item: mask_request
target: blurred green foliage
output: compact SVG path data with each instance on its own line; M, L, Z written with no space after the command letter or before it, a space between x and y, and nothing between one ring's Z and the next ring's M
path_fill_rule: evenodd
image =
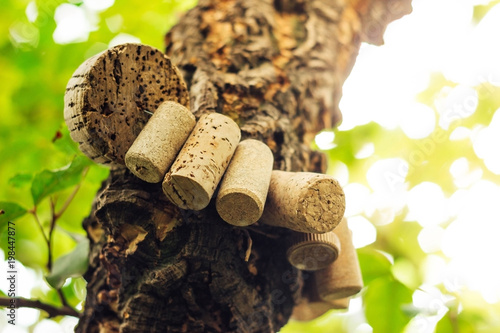
M70 305L77 308L85 298L85 281L77 276L85 269L86 257L81 254L86 252L85 233L80 224L90 211L92 199L109 170L92 163L80 153L70 138L63 120L63 99L66 83L75 69L87 58L107 48L114 38L123 33L139 38L141 42L163 49L163 35L195 1L166 0L162 1L117 1L110 8L100 11L85 10L93 24L87 40L76 43L56 44L52 36L56 28L54 13L62 3L83 7L83 1L46 0L42 1L15 0L3 3L0 13L0 107L2 118L0 125L0 208L6 214L0 215L0 238L6 239L6 222L16 220L17 260L40 276L48 277L31 289L31 297L56 306L61 306L61 300L54 286L61 289ZM406 207L396 213L391 224L377 224L377 217L370 216L377 229L377 241L358 250L365 286L362 292L363 305L357 313L330 312L308 323L291 322L283 329L283 333L310 332L371 332L359 329L359 324L367 322L375 332L433 332L433 326L418 327L419 323L428 324L433 316L442 315L437 321L437 332L500 332L499 305L488 304L474 292L452 292L441 283L436 286L448 299L437 307L423 310L412 305L412 297L424 282L423 266L428 254L421 249L417 240L423 226L415 221L403 221L408 211ZM487 126L500 105L500 87L485 84L477 87L480 102L474 115L452 122L447 130L438 126L427 138L417 140L408 138L400 129L388 130L374 123L356 127L348 131L335 131L335 147L327 151L332 169L341 162L349 168L349 182L369 186L366 175L376 161L398 157L409 162L408 174L405 178L405 186L411 188L425 181L438 184L447 195L458 189L449 171L452 162L466 155L471 169L481 168L484 179L499 183L499 176L484 167L483 161L475 156L470 140L449 141L449 136L459 126L471 129L478 125ZM418 96L419 102L432 106L444 86L452 88L456 85L437 73L431 80L428 88ZM52 248L53 264L50 273L48 269L48 248L46 242L54 215L62 211L53 230ZM366 158L356 158L357 153L367 144L373 144L375 153ZM496 1L487 6L477 6L474 18L478 22ZM30 21L28 6L37 7L38 16ZM408 325L413 319L417 324L412 329ZM7 243L1 242L0 246L5 252Z
M163 49L163 36L184 11L194 6L195 1L117 1L109 8L102 10L93 10L82 1L43 0L35 1L14 0L3 2L0 14L0 106L2 117L0 124L0 209L5 212L0 217L0 238L6 239L7 221L16 220L16 260L40 277L47 276L31 289L31 297L46 303L61 306L61 300L56 290L49 285L61 288L70 306L77 307L85 298L85 281L79 276L84 272L87 262L88 245L82 225L83 219L89 214L92 201L102 181L107 177L108 169L94 164L83 155L71 139L63 119L63 98L67 82L76 68L87 58L107 48L114 38L121 36L138 38L143 43ZM53 35L57 25L54 16L60 5L71 5L82 9L91 23L87 40L75 43L59 44L54 41ZM52 219L58 212L62 212L53 231L51 244L52 260L51 272L47 269L48 258L47 238L50 232ZM1 241L0 248L5 251L8 244ZM46 317L45 313L41 313L40 320Z

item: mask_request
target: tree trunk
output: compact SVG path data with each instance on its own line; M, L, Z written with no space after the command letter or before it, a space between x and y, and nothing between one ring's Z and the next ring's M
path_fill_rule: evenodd
M219 218L212 201L208 208L198 212L179 209L167 201L159 184L148 184L135 177L125 169L114 168L96 198L91 216L83 223L91 240L90 267L85 276L88 282L84 313L77 328L77 332L276 332L287 322L295 303L299 301L306 274L295 269L288 263L285 255L288 230L256 224L246 228L231 226ZM165 38L166 52L182 71L190 92L191 108L197 118L206 113L218 112L231 117L242 129L242 138L260 139L273 150L276 168L281 170L325 172L326 157L309 149L311 140L319 130L332 127L342 119L338 107L342 85L351 70L362 40L380 44L387 23L411 11L410 0L223 0L200 0L198 6L187 13Z

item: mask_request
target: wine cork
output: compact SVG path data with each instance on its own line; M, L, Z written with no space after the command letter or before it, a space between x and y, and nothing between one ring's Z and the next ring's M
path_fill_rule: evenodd
M322 269L326 267L337 259L340 249L340 242L334 231L323 234L299 233L295 233L292 235L291 244L287 251L287 257L290 263L291 264L298 269L303 270L314 271Z
M213 113L201 117L179 153L170 170L166 175L162 185L164 193L171 202L183 209L200 210L208 205L223 174L239 142L241 135L238 125L231 119L221 114Z
M189 95L181 74L166 55L157 49L146 45L128 43L115 46L86 60L73 74L67 85L64 100L64 119L70 131L71 138L78 143L81 151L97 163L119 166L125 164L125 155L150 117L150 113L158 109L159 105L165 101L174 101L189 108Z
M274 160L273 155L269 147L260 141L249 139L240 143L237 147L222 181L216 200L216 209L223 220L231 224L238 226L247 226L254 223L261 217L264 207L269 187Z
M178 103L172 102L165 102L160 105L138 136L128 151L125 156L125 163L129 170L139 178L150 183L157 183L162 180L196 123L194 115L185 107Z
M344 298L332 300L328 301L328 303L334 308L332 309L341 310L347 310L349 307L351 297L345 297Z
M347 221L344 218L334 232L337 234L341 244L341 250L338 259L327 267L314 273L317 285L319 296L324 300L329 301L336 300L355 295L363 288L363 282L356 251L352 242L352 235L347 225Z
M292 314L290 318L297 321L310 321L316 319L324 314L328 311L332 309L332 305L324 301L310 302L306 300L303 300L293 308Z
M350 298L346 298L338 300L326 301L320 298L317 291L316 282L312 274L305 282L305 284L302 290L302 299L294 308L292 312L291 319L299 321L309 321L317 318L324 314L330 310L344 310L348 309Z
M333 230L338 224L343 216L345 209L345 199L343 190L338 183L333 177L323 174L304 172L297 173L274 170L272 173L268 195L261 222L270 225L287 228L296 231L306 233L324 233Z

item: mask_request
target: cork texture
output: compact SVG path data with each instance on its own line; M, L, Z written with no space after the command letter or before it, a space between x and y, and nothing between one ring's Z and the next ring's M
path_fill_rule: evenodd
M266 200L274 161L272 153L269 147L260 141L249 139L243 141L238 145L223 179L217 196L216 205L217 210L222 219L231 224L239 226L246 226L254 223L261 217Z
M165 177L162 185L164 193L171 202L183 209L200 210L208 205L235 151L241 137L240 129L234 121L222 114L212 113L201 117L179 153L171 168Z
M298 269L303 270L314 271L322 269L326 267L337 259L340 249L340 242L334 231L322 234L300 233L294 233L291 238L290 242L291 244L287 251L287 258L292 265Z
M296 231L306 233L324 233L333 230L338 224L342 218L345 210L345 198L343 190L338 183L333 177L322 174L306 172L302 172L298 173L274 170L272 174L266 205L262 217L260 221L265 224L287 228Z
M64 117L72 139L80 145L80 150L97 163L113 165L124 165L124 156L151 116L148 112L153 113L163 101L174 101L189 108L189 98L187 89L180 73L167 56L153 47L137 44L122 44L109 49L86 60L74 73L67 85L64 100Z
M314 275L309 275L305 280L300 301L294 306L291 319L299 321L309 321L317 318L331 310L344 310L348 309L350 299L346 298L330 301L323 300L318 294Z
M339 225L334 231L338 237L340 241L342 249L337 260L324 269L314 272L319 296L324 300L329 301L336 300L355 295L363 288L362 276L356 251L352 242L352 237L351 232L348 228L346 219L343 219Z
M157 183L162 181L168 169L171 165L196 123L194 115L186 108L178 103L169 101L162 103L144 127L126 154L125 159L125 163L129 170L142 180L152 183Z

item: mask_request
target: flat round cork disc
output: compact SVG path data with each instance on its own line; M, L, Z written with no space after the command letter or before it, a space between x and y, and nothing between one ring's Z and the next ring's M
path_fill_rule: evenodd
M124 165L124 156L150 117L162 102L167 101L177 102L189 108L189 97L186 85L179 71L162 52L150 46L128 43L111 48L86 60L74 73L67 86L64 101L64 117L72 138L75 142L79 143L81 151L97 163L113 165Z
M340 251L340 241L336 235L332 232L322 234L302 233L297 233L292 236L291 244L287 251L287 257L291 265L301 270L316 271L325 268L337 259Z

